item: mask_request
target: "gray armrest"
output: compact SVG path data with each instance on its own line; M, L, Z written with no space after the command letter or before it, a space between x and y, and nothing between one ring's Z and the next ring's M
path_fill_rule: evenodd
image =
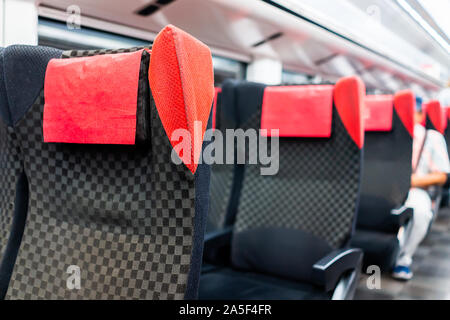
M401 227L406 225L413 216L413 208L402 206L402 207L391 210L391 223L397 230Z
M362 250L354 248L347 248L334 251L314 264L313 269L313 280L316 284L324 287L327 292L333 290L343 275L347 272L358 268L363 256Z

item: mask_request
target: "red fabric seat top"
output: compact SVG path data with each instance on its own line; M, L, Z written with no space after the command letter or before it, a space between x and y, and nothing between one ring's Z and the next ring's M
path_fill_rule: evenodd
M433 101L430 101L424 105L424 109L428 118L431 122L436 130L443 134L447 126L447 117L445 109L441 106L440 102L436 100L431 100Z
M332 119L333 94L334 86L330 85L313 85L309 86L290 86L268 87L265 89L262 108L261 129L266 130L268 136L273 135L272 130L279 130L279 137L330 137L331 133Z
M366 97L366 107L364 113L365 131L392 131L393 108L394 98L390 95L371 95Z
M135 144L136 130L136 119L139 73L142 51L137 52L113 54L67 59L52 59L49 63L46 71L44 89L45 101L43 125L44 142L98 144Z

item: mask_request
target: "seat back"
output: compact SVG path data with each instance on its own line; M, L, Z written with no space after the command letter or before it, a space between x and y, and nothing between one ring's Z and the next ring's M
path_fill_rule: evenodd
M414 104L414 94L410 91L402 91L393 96L367 96L366 103L364 162L360 204L357 222L357 228L389 232L398 232L390 223L391 210L400 207L404 202L409 191L412 168L412 151L414 126L413 122Z
M203 134L207 125L213 98L213 71L210 51L205 45L173 26L168 26L156 37L152 50L140 49L62 52L42 47L17 46L6 48L7 65L19 65L23 61L29 61L28 72L37 76L28 86L37 95L30 101L23 101L17 88L26 74L19 72L6 72L6 83L9 101L16 101L9 109L17 119L12 128L21 147L20 159L25 171L29 190L27 215L22 239L14 267L8 276L10 280L6 297L12 299L168 299L196 298L201 263L204 227L208 207L209 169L205 164L196 165L196 151L179 150L173 136L176 129L192 132L195 120L200 122ZM202 135L199 140L191 143L202 143Z
M362 113L365 91L363 82L354 76L340 80L335 86L331 85L279 87L266 87L259 97L260 104L237 104L242 130L266 128L270 136L271 129L279 129L279 172L275 175L261 175L261 165L246 165L233 234L232 245L232 264L236 268L261 272L297 280L311 281L312 265L334 249L346 246L352 234L358 201L362 159L363 135ZM246 158L250 152L257 152L246 144ZM268 144L270 152L278 152ZM263 138L257 134L259 142Z
M447 125L447 119L446 110L441 106L440 102L436 100L432 100L424 104L423 107L425 111L426 117L426 129L431 130L435 130L442 134L445 132Z
M225 143L226 131L229 129L236 129L240 127L240 113L236 107L240 105L249 106L254 106L261 105L262 101L262 93L265 87L255 83L232 80L226 80L223 84L218 96L215 115L216 123L215 127L214 138L222 139L223 143L223 158L221 164L213 164L211 167L211 184L210 188L211 200L210 210L208 216L207 232L223 229L234 224L236 215L237 207L245 166L237 163L237 159L236 144L233 145L234 158L231 164L226 161L227 153L232 151L227 149L227 144Z

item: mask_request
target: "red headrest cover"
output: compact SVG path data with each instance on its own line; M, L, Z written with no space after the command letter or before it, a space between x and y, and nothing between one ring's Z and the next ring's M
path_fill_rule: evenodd
M440 102L436 100L433 100L425 104L425 111L428 118L431 122L437 131L438 131L443 134L446 128L447 122L447 117L445 113L445 111L441 106Z
M266 129L270 137L272 129L278 129L280 137L330 137L331 133L332 117L333 95L334 86L330 85L312 85L310 86L281 86L269 87L265 88L262 108L261 129Z
M359 77L353 76L350 77L342 78L337 83L335 87L334 98L335 105L342 121L350 136L358 147L361 149L364 144L364 132L363 113L365 106L365 85Z
M397 113L404 126L407 130L411 137L414 137L414 111L416 102L414 93L410 90L405 90L397 93L394 97L394 106Z
M172 134L177 129L187 129L191 136L191 151L189 155L183 155L181 151L176 149L179 156L193 174L196 170L201 151L203 139L211 109L214 95L214 84L212 60L211 53L208 47L185 32L173 26L169 25L162 30L156 38L152 47L152 54L150 62L149 79L151 89L161 121L172 146L176 146L178 141L171 141ZM197 120L200 124L200 130L194 130L194 124Z
M134 144L136 135L136 119L139 73L142 51L67 59L52 59L48 64L45 77L44 92L45 99L43 127L44 142L112 144Z
M366 97L366 106L364 118L366 131L392 131L393 108L393 104L394 98L390 95L371 95Z

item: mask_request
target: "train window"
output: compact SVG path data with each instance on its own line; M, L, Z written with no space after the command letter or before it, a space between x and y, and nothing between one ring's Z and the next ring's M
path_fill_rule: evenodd
M303 73L300 73L291 71L283 70L282 75L282 83L286 85L293 84L302 84L311 83L314 78L314 76Z
M85 27L78 29L68 29L65 23L43 18L39 18L38 31L38 45L47 46L58 48L64 50L84 50L107 49L114 49L148 45L149 41L123 36L107 32Z
M237 79L241 80L245 78L246 65L244 63L234 60L217 56L213 56L214 74L214 78L215 86L219 86L227 79Z
M112 49L142 46L148 45L149 41L123 36L116 34L85 27L78 29L68 29L65 23L60 22L44 18L39 18L38 37L38 45L47 46L57 48L64 50L83 50L108 49ZM227 79L244 79L246 67L245 63L227 58L217 56L213 56L214 74L215 85L219 86Z

